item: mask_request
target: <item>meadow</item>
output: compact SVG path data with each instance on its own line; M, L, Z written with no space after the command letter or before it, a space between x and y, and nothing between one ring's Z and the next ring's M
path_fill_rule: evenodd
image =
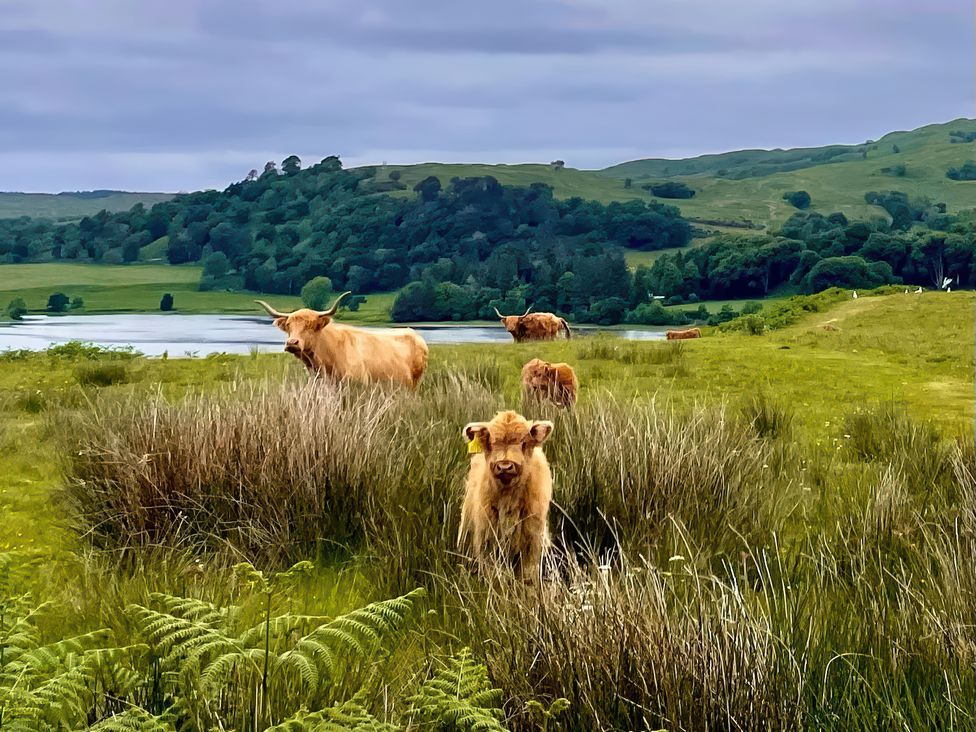
M976 458L973 451L973 293L897 293L850 300L837 293L764 304L765 333L709 328L700 342L631 343L606 336L535 345L433 347L427 376L417 395L376 387L308 385L300 364L285 354L153 360L70 345L39 354L7 353L0 375L0 650L0 729L281 729L690 730L715 729L970 729L976 727L976 570ZM466 455L460 427L506 406L556 420L546 451L554 470L553 551L541 589L523 586L505 575L473 576L454 548ZM580 403L572 414L520 403L518 368L532 356L573 363L582 383Z
M71 298L82 297L85 307L72 313L89 314L159 312L160 301L165 292L174 295L174 311L186 314L257 314L263 311L254 302L254 298L263 298L286 310L302 307L300 297L237 291L198 291L202 267L195 265L144 264L114 265L70 263L0 264L0 307L4 308L16 297L22 298L30 311L44 313L49 295L61 291ZM371 293L357 312L347 312L347 321L361 323L385 323L389 321L389 310L396 293Z

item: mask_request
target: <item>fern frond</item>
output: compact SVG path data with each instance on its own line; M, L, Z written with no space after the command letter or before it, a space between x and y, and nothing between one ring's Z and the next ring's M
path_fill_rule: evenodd
M307 633L309 629L317 627L330 620L330 616L294 615L289 614L272 618L268 630L273 641L284 639L296 632ZM264 621L246 630L240 636L240 640L244 645L251 646L258 644L264 645L266 629Z
M167 614L213 626L226 623L237 610L236 606L219 607L211 603L191 598L187 598L160 593L151 593L150 598L153 604L161 608Z
M176 728L167 714L155 716L139 707L132 707L121 713L110 717L94 725L89 729L93 732L175 732Z
M442 729L463 730L474 732L498 732L506 730L500 721L503 717L501 709L502 692L491 685L486 668L483 664L476 662L470 649L465 648L455 657L450 659L408 699L412 708L411 713L414 720L423 724Z
M88 650L112 640L112 632L107 629L102 629L93 632L65 639L41 647L15 649L9 656L0 675L0 684L13 686L18 684L31 685L35 678L52 674L59 669L71 665L71 657L83 654Z
M278 725L268 728L267 732L396 732L398 728L394 725L379 720L364 708L360 699L354 698L340 705L310 713L303 710L290 719Z

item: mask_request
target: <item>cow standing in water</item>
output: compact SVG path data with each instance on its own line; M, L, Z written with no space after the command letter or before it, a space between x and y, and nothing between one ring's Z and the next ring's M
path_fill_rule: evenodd
M551 313L530 313L531 307L521 316L514 315L504 316L495 307L495 312L506 329L512 336L515 342L555 340L561 330L565 330L567 339L571 339L571 332L568 322L564 319Z
M417 388L426 368L428 359L428 345L413 329L366 330L334 322L333 318L342 300L351 293L346 291L340 295L328 310L318 311L305 308L289 313L280 312L264 301L256 300L274 319L274 324L288 335L285 350L294 355L314 374L326 376L338 380L352 380L364 382L397 382L411 388Z

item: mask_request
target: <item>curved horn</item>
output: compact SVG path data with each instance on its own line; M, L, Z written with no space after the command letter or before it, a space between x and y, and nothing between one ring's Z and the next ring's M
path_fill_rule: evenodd
M498 307L494 307L494 310L496 314L500 319L503 319L507 316L503 316L497 308Z
M519 317L524 317L529 314L529 313L532 309L532 307L534 306L530 305L522 316Z
M340 294L336 299L333 304L328 310L320 312L320 315L327 316L333 316L337 311L340 304L345 297L352 294L352 291L347 291Z
M289 313L284 313L279 311L274 308L269 304L262 300L255 300L255 302L260 305L266 310L268 314L275 318L282 317L288 317Z

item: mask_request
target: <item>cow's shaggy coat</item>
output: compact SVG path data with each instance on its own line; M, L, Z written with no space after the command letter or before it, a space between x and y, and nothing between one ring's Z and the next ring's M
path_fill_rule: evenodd
M458 539L459 549L467 549L480 567L488 559L494 558L509 564L522 579L534 580L540 576L542 554L548 543L548 515L552 493L551 471L541 446L552 432L553 424L547 421L529 421L513 411L503 411L489 422L470 423L464 429L464 438L475 443L478 451L472 454L467 478Z
M565 363L550 363L537 358L531 360L524 365L521 372L523 393L527 398L551 401L559 406L571 408L575 405L578 387L578 380L572 367Z
M338 323L332 320L340 302L348 293L342 293L329 310L321 311L302 309L289 313L281 313L262 301L257 301L270 314L275 317L274 324L288 335L285 350L295 355L313 374L325 376L336 380L350 380L366 382L397 382L414 389L419 384L428 363L428 345L413 329L368 330Z

